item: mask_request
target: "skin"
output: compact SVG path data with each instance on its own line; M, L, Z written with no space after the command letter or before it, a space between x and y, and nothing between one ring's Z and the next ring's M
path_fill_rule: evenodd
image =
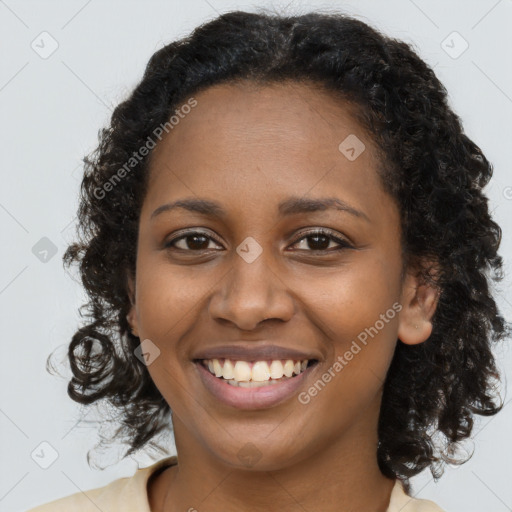
M156 147L152 156L149 185L140 216L136 277L127 279L133 305L127 318L140 340L151 339L161 353L148 367L151 377L171 407L179 464L160 473L147 486L152 511L204 510L283 511L386 510L395 481L384 477L377 466L377 428L383 383L398 339L407 344L423 343L432 333L431 319L437 303L436 290L421 282L412 268L402 277L399 210L395 202L384 190L377 172L378 161L372 140L350 114L349 106L313 85L293 83L263 86L248 83L212 86L196 95L197 105ZM396 303L403 307L308 404L301 404L295 395L276 406L256 411L244 411L222 404L211 395L200 380L191 355L200 348L242 340L256 344L271 343L318 353L319 363L299 391L305 391L351 347L352 341ZM278 216L277 203L292 196L312 198L337 197L363 213L368 219L335 209ZM227 212L223 219L181 209L165 212L151 219L152 211L167 202L192 197L218 201ZM352 162L337 147L349 134L355 134L367 148ZM249 264L235 250L250 235L262 248L261 256ZM195 245L190 238L175 242L175 247L165 247L175 233L186 228L198 229L210 237ZM312 228L324 228L352 245L336 251L340 244L326 237L316 244L304 234ZM249 442L256 447L260 458L250 469L242 463L237 454Z

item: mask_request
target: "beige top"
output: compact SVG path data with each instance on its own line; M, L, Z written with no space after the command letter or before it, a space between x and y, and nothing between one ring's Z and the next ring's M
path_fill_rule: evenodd
M177 463L176 455L163 459L143 469L138 469L132 477L126 477L115 480L103 487L77 493L51 502L29 510L26 512L98 512L98 510L105 512L151 512L147 492L147 484L150 476L160 468L170 466ZM401 483L398 479L393 487L387 512L444 512L436 504L428 500L411 498L405 493Z

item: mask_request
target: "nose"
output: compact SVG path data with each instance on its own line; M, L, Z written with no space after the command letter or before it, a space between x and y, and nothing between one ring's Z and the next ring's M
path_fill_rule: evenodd
M209 305L211 318L221 322L228 322L234 324L239 330L250 331L257 329L260 323L266 320L278 320L284 322L289 321L294 313L295 305L292 292L276 271L272 269L264 251L256 260L249 263L237 254L234 256L232 269L228 272L219 284L212 297Z

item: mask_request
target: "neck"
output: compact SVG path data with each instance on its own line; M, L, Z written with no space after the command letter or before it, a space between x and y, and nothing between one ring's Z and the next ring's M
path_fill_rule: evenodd
M381 474L377 462L377 444L376 421L370 422L366 417L356 424L339 439L298 462L274 471L262 471L234 468L220 462L197 443L175 416L174 427L178 451L178 466L173 466L159 475L150 495L151 512L199 511L220 512L227 509L248 512L275 510L282 512L301 510L329 512L355 510L370 510L376 512L383 512L387 510L394 481Z

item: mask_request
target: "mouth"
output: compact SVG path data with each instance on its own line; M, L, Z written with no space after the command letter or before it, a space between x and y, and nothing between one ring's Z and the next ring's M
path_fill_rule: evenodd
M261 357L249 357L245 359L230 357L217 357L199 358L193 360L198 371L200 379L210 395L223 404L234 408L247 410L266 409L277 405L293 397L305 383L311 373L315 371L319 363L319 359L291 358L262 359Z
M213 375L227 384L235 387L250 388L269 386L277 384L293 378L305 372L307 368L316 364L318 360L312 359L308 359L296 360L292 359L280 360L281 359L255 361L235 360L225 358L219 359L215 358L199 360L198 362Z

